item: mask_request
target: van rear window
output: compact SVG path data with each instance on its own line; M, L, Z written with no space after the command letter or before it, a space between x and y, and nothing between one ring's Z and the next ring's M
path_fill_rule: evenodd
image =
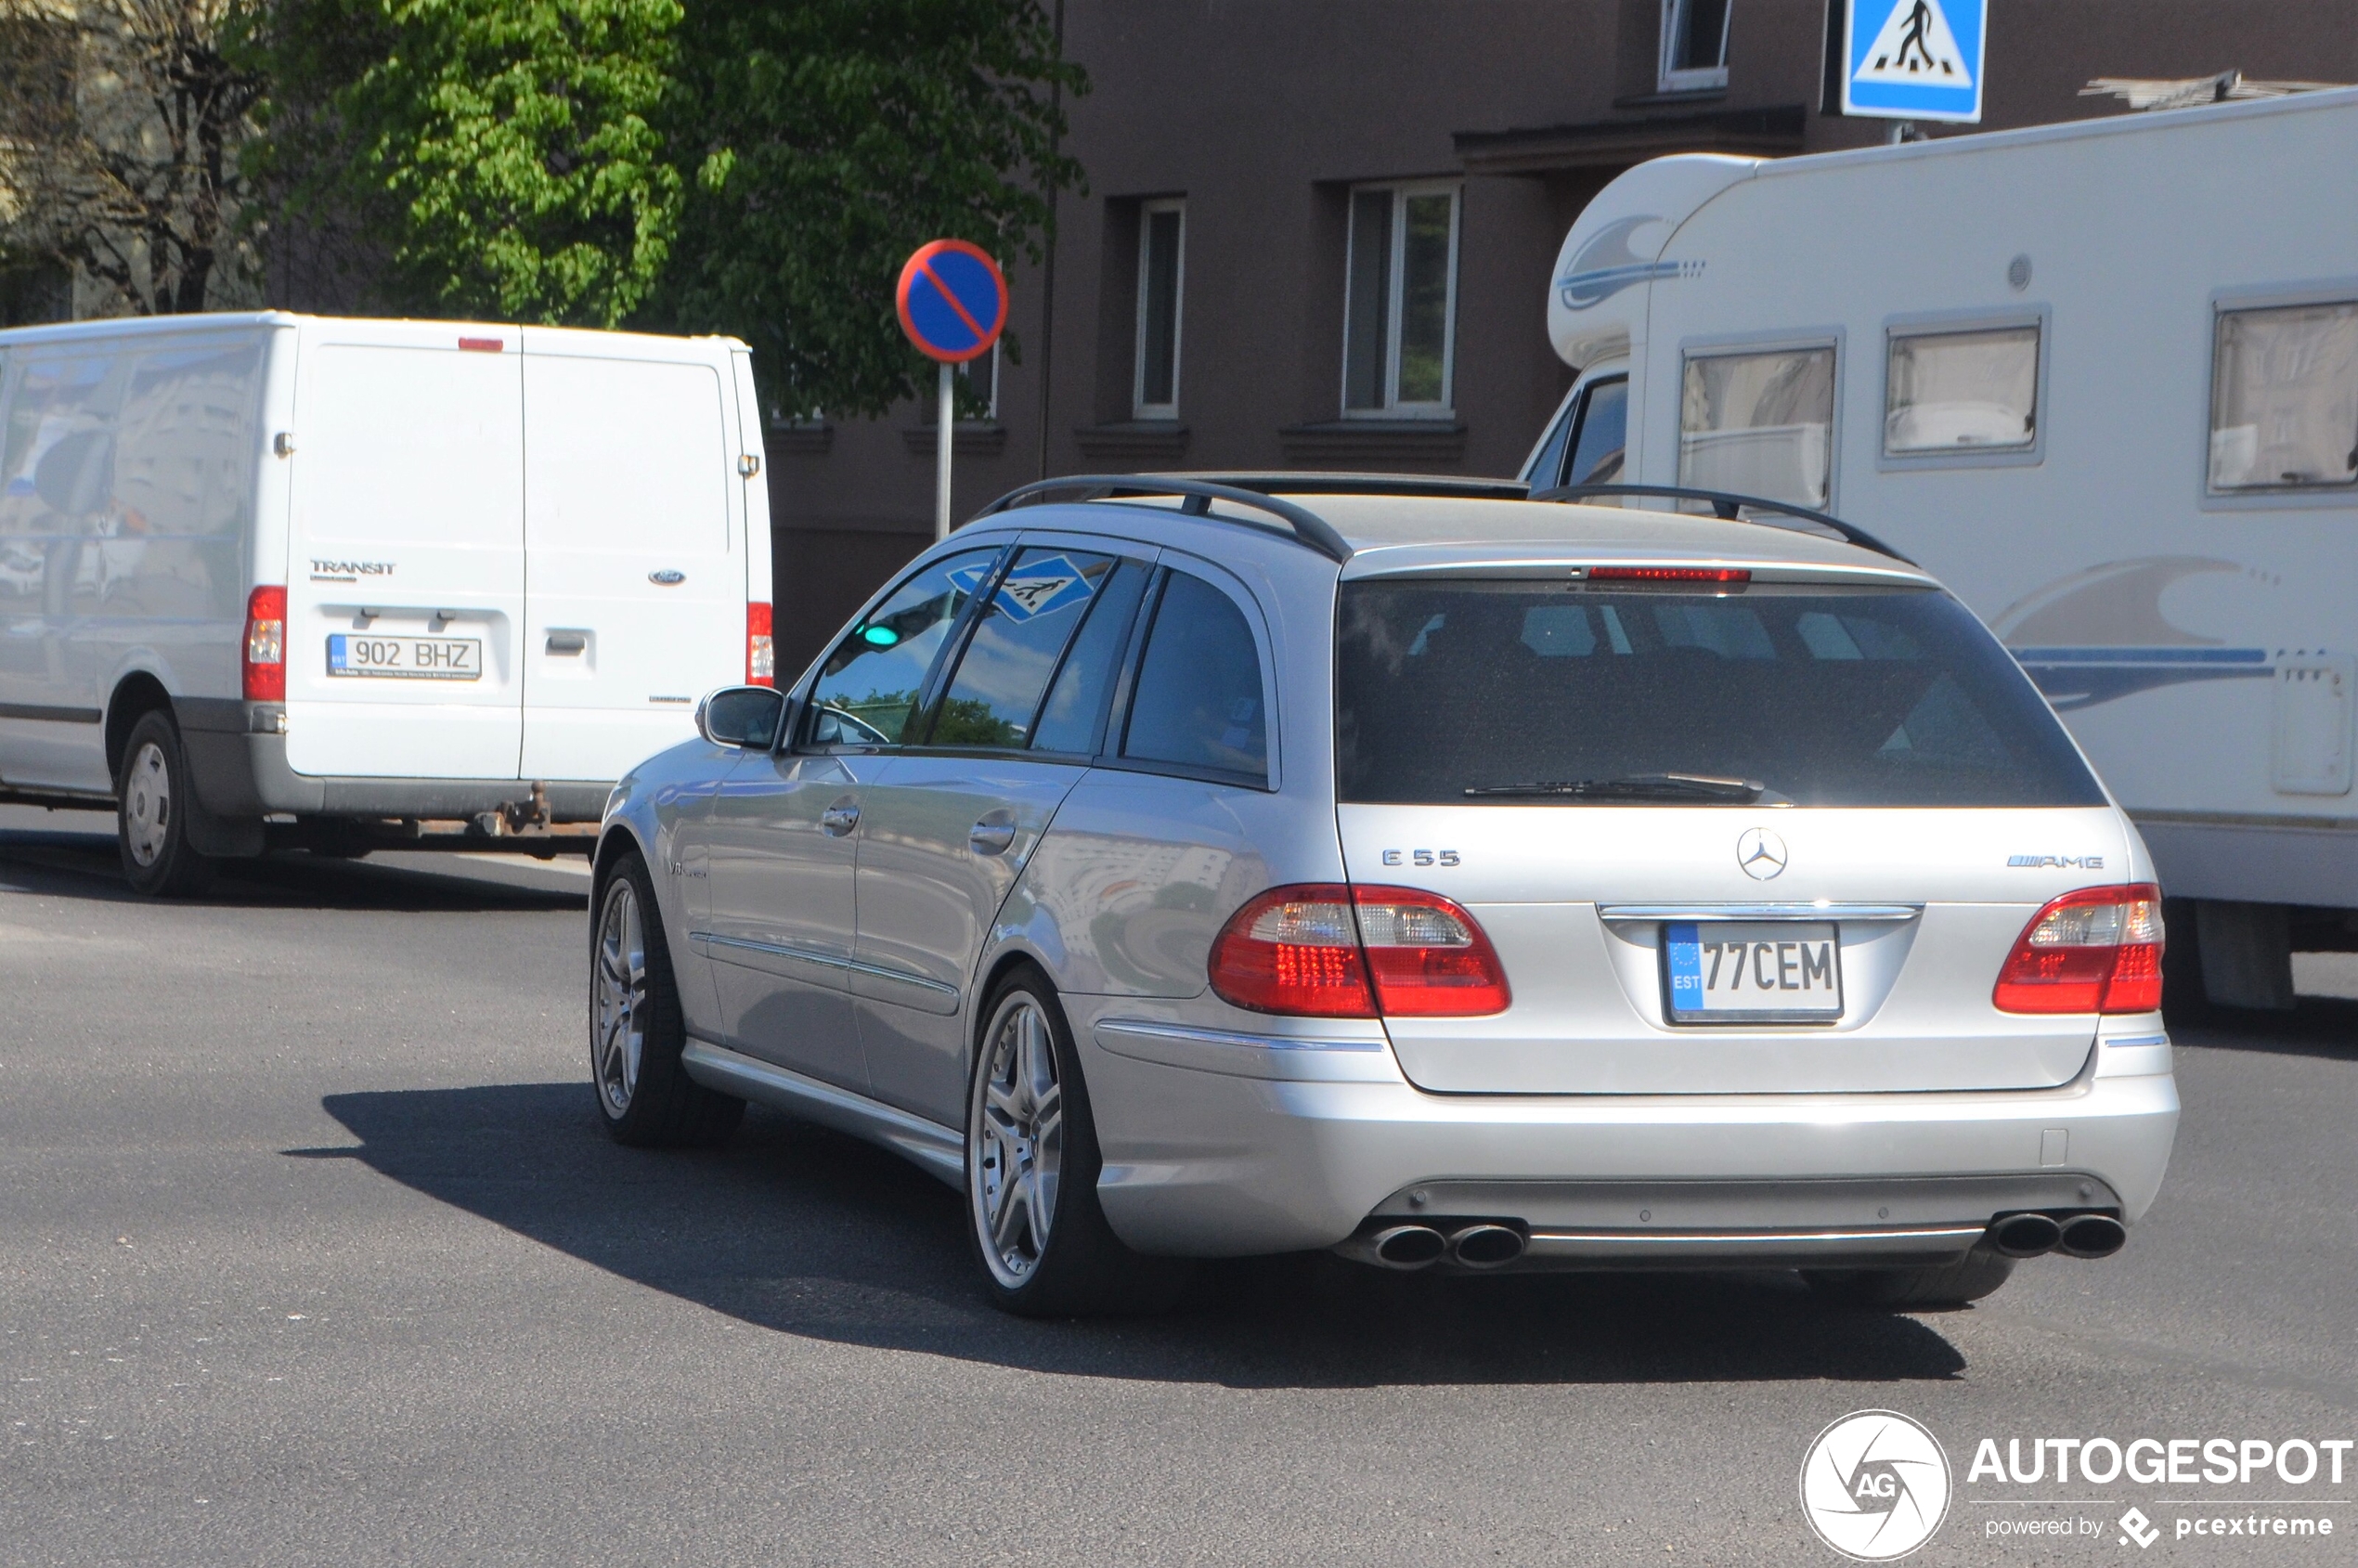
M1343 584L1339 612L1337 746L1340 797L1346 802L1457 804L1490 800L1731 803L1748 792L1664 782L1664 775L1758 784L1760 801L1837 806L2068 806L2102 804L2105 797L2043 700L1997 641L1955 601L1938 590L1756 584L1731 590L1612 590L1524 580L1413 579Z

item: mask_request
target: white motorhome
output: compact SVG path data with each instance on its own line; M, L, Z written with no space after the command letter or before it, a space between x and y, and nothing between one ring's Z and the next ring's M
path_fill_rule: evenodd
M770 530L749 351L740 343L502 325L326 318L268 313L87 322L0 332L0 798L58 806L117 802L126 872L143 892L191 889L220 858L260 852L267 822L324 845L366 843L352 822L467 820L493 832L597 819L612 782L641 758L692 733L695 700L710 687L770 677Z
M2144 832L2170 895L2195 901L2172 940L2198 936L2199 971L2213 1002L2288 1006L2291 947L2352 947L2358 928L2358 807L2351 799L2358 642L2358 91L2341 91L1774 161L1678 155L1635 167L1598 195L1565 239L1549 292L1552 344L1579 376L1522 474L1535 486L1620 481L1753 493L1837 512L1922 562L1967 599L2039 682Z

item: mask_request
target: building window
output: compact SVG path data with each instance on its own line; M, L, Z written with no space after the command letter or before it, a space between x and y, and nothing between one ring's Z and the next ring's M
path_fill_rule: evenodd
M1453 408L1452 373L1460 190L1453 184L1361 188L1352 193L1346 278L1346 328L1343 410L1355 416L1447 417Z
M2358 484L2358 302L2335 302L2271 308L2220 310L2216 323L2209 455L2209 489L2215 493L2302 490Z
M1728 353L1688 356L1682 381L1678 484L1822 508L1829 505L1835 357L1833 345L1751 353Z
M1661 54L1658 84L1662 92L1697 91L1727 86L1727 44L1730 8L1729 0L1662 0Z
M1141 207L1138 278L1134 418L1169 420L1177 418L1184 271L1185 206L1181 201L1145 201Z
M955 367L960 379L961 407L966 407L968 398L978 408L965 417L986 422L995 422L997 419L998 374L1001 345L996 341L987 353Z
M1921 457L1987 451L2026 450L2036 445L2040 327L2027 326L1954 332L1892 333L1888 348L1884 451L1886 457Z

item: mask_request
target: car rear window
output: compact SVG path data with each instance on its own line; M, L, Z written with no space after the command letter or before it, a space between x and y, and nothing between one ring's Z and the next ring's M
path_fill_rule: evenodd
M1571 793L1490 794L1526 785L1641 780L1669 773L1757 782L1764 801L1850 806L2060 806L2102 804L2104 795L2044 702L1997 641L1956 602L1940 590L1757 584L1709 592L1515 580L1419 579L1345 583L1339 612L1337 746L1340 798L1349 802L1462 804L1471 799L1592 800ZM1653 800L1640 790L1610 798Z

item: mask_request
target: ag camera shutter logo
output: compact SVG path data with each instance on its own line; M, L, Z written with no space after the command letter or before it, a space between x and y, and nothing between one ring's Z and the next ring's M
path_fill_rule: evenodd
M1952 1475L1944 1450L1927 1429L1904 1414L1872 1408L1845 1416L1822 1430L1809 1446L1801 1470L1800 1491L1804 1516L1818 1537L1837 1553L1858 1562L1881 1562L1906 1557L1930 1539L1943 1522L1951 1498Z

